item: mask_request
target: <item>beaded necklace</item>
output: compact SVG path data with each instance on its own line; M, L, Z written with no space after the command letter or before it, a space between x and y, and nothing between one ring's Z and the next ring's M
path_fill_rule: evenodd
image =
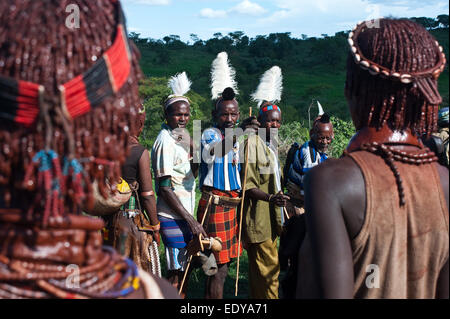
M69 262L60 261L56 262L54 255L45 259L20 257L22 253L15 247L9 256L0 255L0 298L62 298L66 299L107 298L118 298L125 297L139 289L139 280L137 267L132 261L121 256L109 246L100 247L101 242L87 239L85 250L100 250L92 261L84 266L78 266L77 279L77 285L69 285L68 280L74 278ZM49 234L57 237L57 233L64 229L76 229L85 233L84 237L95 238L94 233L98 235L98 229L103 226L101 222L84 217L73 216L69 218L50 218L51 229L46 230ZM19 212L7 212L3 211L1 217L3 221L0 225L0 237L2 241L7 242L16 238L21 238L26 241L30 235L28 233L33 222L20 219ZM14 229L10 228L11 223L18 224Z
M421 165L439 161L437 157L429 148L424 147L423 143L408 130L402 132L390 130L387 126L383 126L380 130L370 127L366 127L362 129L353 137L344 153L344 156L356 151L366 151L382 157L393 173L395 177L399 194L400 207L406 205L403 182L395 162L402 162L408 164ZM399 150L395 147L400 146L413 146L418 149L413 150Z
M119 21L117 26L115 39L112 45L94 65L88 70L69 81L59 86L61 107L65 116L69 119L79 117L99 105L108 97L118 92L128 79L131 69L131 53L128 41L123 12L119 1L112 1L116 3ZM14 79L8 77L0 76L0 117L28 127L36 122L41 108L43 109L45 89L43 85Z

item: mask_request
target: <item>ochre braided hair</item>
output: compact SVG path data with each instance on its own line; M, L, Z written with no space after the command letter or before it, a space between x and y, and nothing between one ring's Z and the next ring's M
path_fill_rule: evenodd
M437 129L438 107L442 100L438 90L437 80L440 74L444 70L446 59L442 49L437 42L425 28L409 20L403 19L380 19L377 25L364 23L360 23L350 32L348 41L350 46L350 50L347 62L347 68L346 89L348 97L356 97L356 104L353 111L357 119L358 131L364 128L373 129L379 131L389 129L393 131L403 132L407 131L414 136L429 135ZM381 156L394 174L398 188L400 206L405 205L405 194L402 180L395 162L400 162L417 165L421 165L438 161L436 155L423 145L415 151L398 151L391 145L385 145L381 140L354 146L357 140L353 139L344 155L351 151L362 150ZM417 145L422 144L417 140Z
M404 19L379 19L379 26L368 27L366 23L361 23L353 30L349 39L352 50L349 54L347 64L346 90L352 95L357 97L358 103L356 109L360 125L379 128L387 124L394 130L402 130L409 129L417 135L430 134L436 129L437 122L438 106L442 100L437 89L437 78L442 71L445 63L436 41L426 29L417 23ZM414 77L414 74L431 69L429 76L420 76ZM394 78L403 74L402 80Z
M117 94L104 100L101 104L85 114L71 121L67 121L62 115L58 87L88 70L112 45L116 32L117 20L116 1L108 0L91 1L85 0L54 0L40 1L26 0L22 1L8 0L0 2L0 75L18 80L33 82L44 85L48 107L48 124L44 130L40 124L27 128L0 118L0 185L5 189L4 200L6 205L28 210L38 214L43 210L42 204L36 202L36 174L32 174L29 181L24 181L25 173L31 169L33 155L47 147L56 151L62 161L65 155L79 160L83 167L83 192L76 194L69 188L64 196L64 212L76 213L80 211L79 204L84 201L92 202L90 187L94 179L98 180L101 193L106 195L105 184L106 178L113 180L120 176L120 165L125 161L128 132L134 131L135 119L139 109L138 82L141 75L138 65L138 49L132 50L132 69L127 81ZM80 10L80 29L69 29L65 24L68 14L65 10L69 4L76 4ZM20 193L20 199L14 195ZM51 138L45 138L48 133Z
M138 50L134 47L131 51L113 70L109 63L119 56L118 50L111 49L111 61L102 56L111 48L121 29L119 4L117 0L2 0L0 4L0 81L0 97L9 104L0 104L0 150L0 190L3 195L0 199L0 298L112 298L125 297L139 288L140 282L136 265L110 248L102 246L101 229L105 226L102 220L81 215L82 203L93 202L92 183L98 181L100 193L107 195L106 181L116 181L121 174L120 168L127 155L128 136L138 131L140 105L138 83L141 73L138 63ZM109 77L84 82L92 108L80 116L70 118L63 112L61 86L94 67L99 60L108 64ZM9 83L24 83L19 81L31 82L43 86L45 95L39 104L39 116L33 125L25 126L8 117L16 102L5 88ZM79 175L67 175L65 186L57 197L42 188L42 179L47 178L33 160L37 154L49 150L56 155L52 183L63 180L61 170L63 163L73 160L78 164L72 168ZM68 14L65 7L74 3L80 8L80 28L70 29L64 24ZM92 95L92 87L111 82L111 87L103 86ZM71 284L68 280L77 268L79 274ZM62 185L45 183L53 190ZM115 79L121 79L120 85L116 86ZM111 70L116 71L111 81ZM106 90L108 94L98 98Z

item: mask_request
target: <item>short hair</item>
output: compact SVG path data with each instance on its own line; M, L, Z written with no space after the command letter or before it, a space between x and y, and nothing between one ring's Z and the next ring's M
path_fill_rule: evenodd
M329 115L330 114L324 113L316 118L313 123L313 128L320 123L326 124L331 123L331 119Z

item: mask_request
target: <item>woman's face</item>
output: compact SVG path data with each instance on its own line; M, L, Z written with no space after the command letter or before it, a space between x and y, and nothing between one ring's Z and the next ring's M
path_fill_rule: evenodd
M190 106L187 102L183 101L179 101L169 106L169 107L166 111L166 119L168 126L172 129L181 128L185 128L189 122L190 118Z

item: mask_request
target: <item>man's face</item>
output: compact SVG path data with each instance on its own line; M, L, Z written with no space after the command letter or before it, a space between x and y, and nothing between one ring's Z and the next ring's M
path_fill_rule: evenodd
M281 112L277 110L266 111L265 113L262 117L261 122L261 126L262 128L266 128L266 134L270 134L270 129L277 129L277 130L281 127L282 121Z
M219 129L233 128L236 124L239 119L240 114L238 105L236 101L232 100L233 101L224 101L220 102L215 113L215 116Z
M312 139L314 143L320 152L326 152L334 137L334 135L333 128L331 123L319 123L321 122L317 123L313 129Z
M190 105L183 101L179 101L171 105L167 111L166 116L166 118L168 125L171 129L182 128L186 128L187 125L190 119Z

